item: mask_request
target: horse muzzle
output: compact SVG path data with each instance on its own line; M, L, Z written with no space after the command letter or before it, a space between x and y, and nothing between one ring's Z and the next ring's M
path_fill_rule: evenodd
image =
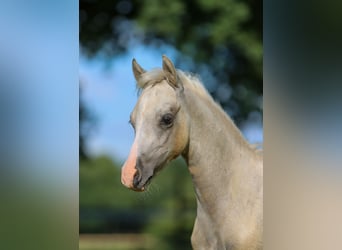
M153 176L153 171L149 171L149 170L143 167L142 162L138 159L136 167L136 171L133 178L133 183L132 189L136 191L144 191L151 180Z

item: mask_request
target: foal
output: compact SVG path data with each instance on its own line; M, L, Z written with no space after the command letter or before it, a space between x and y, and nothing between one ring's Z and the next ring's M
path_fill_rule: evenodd
M138 85L142 91L137 103L130 117L130 121L135 130L135 138L129 156L122 169L121 182L127 187L136 191L144 191L153 176L169 162L181 154L185 159L192 177L197 200L197 214L191 239L193 248L206 250L213 249L234 249L238 250L253 249L262 249L263 207L263 160L262 153L247 143L236 126L226 114L213 100L196 77L184 73L175 69L174 65L167 57L163 55L163 68L147 72L133 59L133 72Z

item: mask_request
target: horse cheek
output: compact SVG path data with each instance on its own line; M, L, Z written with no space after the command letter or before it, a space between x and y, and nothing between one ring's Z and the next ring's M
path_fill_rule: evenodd
M182 153L185 148L187 143L188 133L188 132L185 125L180 125L180 126L176 132L176 134L174 138L174 142L172 158L173 159L177 157Z

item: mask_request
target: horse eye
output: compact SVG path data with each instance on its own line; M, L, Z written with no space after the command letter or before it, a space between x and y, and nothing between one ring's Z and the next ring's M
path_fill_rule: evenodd
M171 114L166 114L164 115L163 115L161 120L161 124L165 126L171 126L173 122L173 115Z

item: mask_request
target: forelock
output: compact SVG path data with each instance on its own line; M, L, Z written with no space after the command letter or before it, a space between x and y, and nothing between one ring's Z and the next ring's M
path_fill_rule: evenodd
M137 83L139 89L143 89L149 86L152 86L163 81L163 80L167 80L167 77L165 73L162 69L157 68L146 72L140 75L140 77Z

